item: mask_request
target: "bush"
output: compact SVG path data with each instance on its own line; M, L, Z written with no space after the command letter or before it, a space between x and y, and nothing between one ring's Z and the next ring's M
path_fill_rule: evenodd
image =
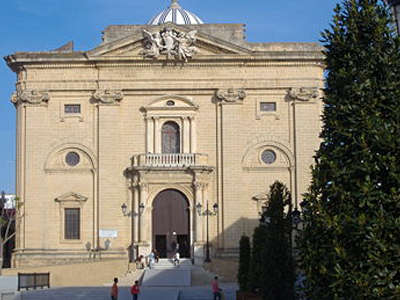
M249 289L249 275L251 256L251 252L250 241L249 237L245 236L241 236L240 245L240 252L239 265L238 278L239 286L241 291L248 291Z

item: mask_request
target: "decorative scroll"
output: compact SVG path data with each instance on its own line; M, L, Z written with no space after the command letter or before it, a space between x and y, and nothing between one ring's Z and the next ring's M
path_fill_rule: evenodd
M169 60L175 59L176 60L182 60L186 62L188 61L188 58L192 58L194 54L198 51L194 44L196 40L196 36L197 32L196 30L186 33L177 31L169 28L165 28L165 29L159 32L151 33L143 29L143 34L145 39L143 44L144 48L143 53L144 57L157 59L162 55L166 55Z
M123 95L122 91L118 90L97 90L93 95L93 99L102 104L116 104L122 100L123 99Z
M299 101L303 101L303 102L318 98L319 94L318 88L312 87L313 88L308 88L305 87L301 88L291 88L288 93L288 95L292 100Z
M221 89L216 92L216 97L220 102L233 103L237 103L242 104L246 96L246 92L242 89L237 89L229 88L231 89L223 90Z
M11 102L15 105L17 105L21 103L25 103L33 105L36 105L47 104L50 98L48 93L47 91L29 90L23 90L25 91L20 91L14 92L11 98Z

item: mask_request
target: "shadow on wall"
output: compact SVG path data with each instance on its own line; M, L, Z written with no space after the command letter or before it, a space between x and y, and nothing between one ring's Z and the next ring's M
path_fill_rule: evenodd
M227 227L221 234L210 240L210 246L212 250L212 256L222 256L220 257L229 256L238 257L239 251L239 243L240 239L244 234L252 238L254 230L259 224L259 219L257 218L253 219L249 218L240 218L234 223ZM217 249L217 251L214 250Z

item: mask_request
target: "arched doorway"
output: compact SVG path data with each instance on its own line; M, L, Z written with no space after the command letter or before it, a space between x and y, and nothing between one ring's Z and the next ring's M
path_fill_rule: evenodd
M152 221L153 235L152 233L153 246L159 253L161 258L172 258L178 248L181 257L190 257L190 213L188 200L184 194L176 190L169 189L161 192L157 195L153 202Z

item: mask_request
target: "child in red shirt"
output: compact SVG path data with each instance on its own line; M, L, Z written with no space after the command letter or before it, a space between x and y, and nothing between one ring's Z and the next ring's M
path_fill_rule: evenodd
M219 277L215 276L213 281L212 284L212 291L214 296L214 300L218 300L217 299L221 300L222 298L222 293L221 295L222 289L219 288L219 285L218 278Z
M111 300L118 300L118 288L117 284L118 282L118 278L114 278L114 283L111 289Z
M136 280L134 284L131 288L132 299L134 300L138 300L138 296L140 292L139 286L139 282L137 281Z

